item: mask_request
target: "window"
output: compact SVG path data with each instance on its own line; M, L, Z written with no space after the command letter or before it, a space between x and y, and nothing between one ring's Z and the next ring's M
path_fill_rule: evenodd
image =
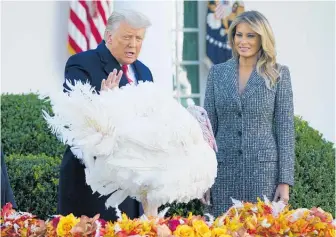
M172 44L173 54L173 64L174 68L173 77L173 90L174 96L183 106L194 105L192 104L200 105L202 97L201 94L201 88L200 77L201 73L200 52L200 43L199 10L198 1L175 1L175 9L173 17L173 40Z

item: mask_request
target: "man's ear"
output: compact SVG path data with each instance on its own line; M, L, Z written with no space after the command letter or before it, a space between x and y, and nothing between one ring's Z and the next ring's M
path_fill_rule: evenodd
M112 37L113 39L111 32L106 32L106 37L107 35L106 39L106 43L111 44L112 42Z

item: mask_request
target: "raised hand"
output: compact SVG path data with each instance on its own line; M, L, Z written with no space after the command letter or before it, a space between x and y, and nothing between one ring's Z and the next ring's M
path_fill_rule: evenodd
M109 75L107 79L103 79L101 85L101 91L107 91L108 89L112 90L113 89L118 88L121 78L123 74L122 70L121 69L117 75L117 69L114 69Z

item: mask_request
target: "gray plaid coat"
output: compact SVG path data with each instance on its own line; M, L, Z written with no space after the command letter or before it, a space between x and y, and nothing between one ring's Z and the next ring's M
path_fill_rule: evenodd
M294 124L293 101L290 73L286 66L282 66L280 70L280 77L275 87L268 89L264 80L254 69L249 79L243 93L239 96L238 87L238 61L233 58L224 63L213 66L209 73L206 90L204 106L210 118L218 147L217 159L218 163L218 172L216 181L211 190L212 200L212 212L216 217L226 211L232 204L231 197L238 200L255 202L259 196L262 200L265 194L269 199L273 199L277 184L281 183L294 184Z

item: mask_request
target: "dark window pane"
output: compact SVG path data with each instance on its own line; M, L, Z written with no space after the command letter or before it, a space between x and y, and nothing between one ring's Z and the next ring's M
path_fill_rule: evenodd
M198 51L199 50L198 45L198 32L183 32L183 60L186 61L197 61L199 60L199 56Z
M190 95L190 89L192 94L199 93L200 93L199 78L199 66L197 65L181 65L181 68L183 72L179 74L179 78L178 78L180 86L181 94L183 96L188 95L186 96ZM183 93L183 91L189 91L189 93Z
M200 103L200 98L181 98L180 100L182 105L185 107L187 107L191 105L198 105L199 107Z
M198 2L196 1L184 1L184 27L187 28L198 28Z
M172 77L173 83L174 93L178 96L189 96L192 94L196 94L200 93L199 72L199 65L179 65L176 72L176 65L174 65L174 69Z

